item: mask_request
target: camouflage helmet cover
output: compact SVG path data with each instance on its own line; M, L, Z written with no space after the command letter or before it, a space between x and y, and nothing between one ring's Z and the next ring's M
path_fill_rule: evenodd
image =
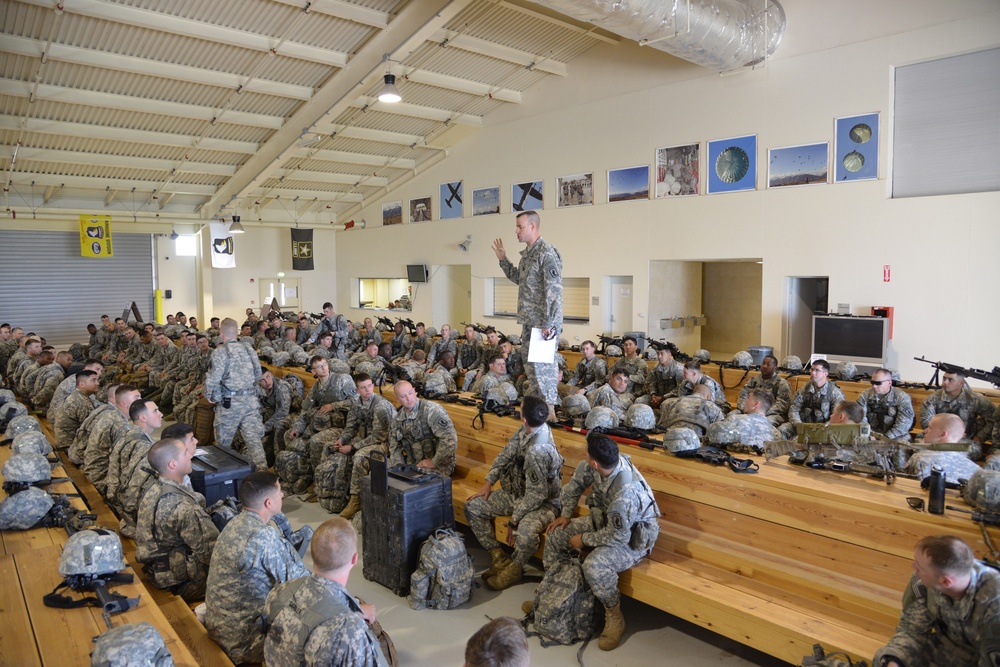
M34 430L18 434L13 440L12 451L14 454L25 453L37 453L45 456L52 452L53 449L48 439L43 433Z
M856 366L853 362L844 360L838 363L836 371L838 376L841 380L848 381L854 380L858 373L858 370Z
M789 370L796 371L804 369L801 359L795 355L787 355L782 361L781 366Z
M694 353L693 358L698 360L702 362L707 362L711 360L711 356L708 350L700 348Z
M58 571L64 577L79 575L96 575L117 573L126 567L120 538L116 532L106 529L95 528L80 531L69 537L62 551Z
M22 433L33 431L42 432L42 428L38 420L35 416L24 413L12 417L8 422L6 432L6 437L12 439ZM23 404L17 403L16 405L20 406Z
M343 373L350 374L351 370L348 364L343 360L335 358L332 358L328 361L330 373Z
M623 356L623 352L621 348L617 345L608 345L605 349L605 355L608 357L619 357Z
M619 426L620 420L617 414L610 408L603 406L598 406L591 409L587 415L585 422L585 426L589 430L596 428L615 428Z
M131 623L119 626L104 632L96 641L91 657L91 667L129 667L133 665L148 667L173 667L174 661L164 642L163 638L153 625L144 621L137 623Z
M750 368L753 364L753 357L748 351L739 351L734 356L732 361L734 366L742 368Z
M667 450L673 453L695 449L699 449L701 445L697 434L691 429L682 427L670 429L664 433L663 438L664 445Z
M648 405L636 403L629 407L626 413L624 421L627 427L648 431L655 429L656 423L656 418L655 413L652 407Z
M720 421L710 424L707 429L706 436L707 442L719 445L739 443L741 440L741 435L739 429L733 424L726 421Z
M26 530L31 528L47 514L54 504L53 498L45 491L36 487L29 488L6 498L0 504L0 530Z
M33 484L39 482L51 480L51 465L45 456L41 454L28 452L11 456L1 469L5 482L9 482Z
M576 417L586 415L590 409L590 404L585 395L581 394L573 394L562 399L561 408L566 415L572 417Z

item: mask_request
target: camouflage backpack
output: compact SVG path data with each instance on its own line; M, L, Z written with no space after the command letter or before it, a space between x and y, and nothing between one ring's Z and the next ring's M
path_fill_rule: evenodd
M421 546L418 566L411 576L411 588L408 600L411 609L450 609L460 606L470 599L475 575L472 557L468 554L462 536L453 529L437 529Z
M346 507L349 499L349 491L351 472L351 458L338 452L324 458L322 462L316 467L314 475L314 490L322 507L332 513L338 513Z
M544 647L555 643L567 645L590 639L594 632L594 612L596 599L584 575L580 557L562 558L548 568L534 595L534 609L525 620L525 625L532 624L535 630L528 635L538 634Z
M173 667L174 661L164 642L163 638L153 625L145 621L118 626L105 632L98 637L91 655L91 667Z

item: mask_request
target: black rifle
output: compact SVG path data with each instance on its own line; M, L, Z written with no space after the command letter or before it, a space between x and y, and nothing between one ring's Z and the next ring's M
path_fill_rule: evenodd
M592 429L593 432L600 433L616 438L638 442L640 447L652 451L656 447L664 448L663 441L661 440L650 438L647 432L635 428L623 426L617 427L599 427Z
M393 322L389 318L385 316L377 316L376 319L377 321L387 327L388 330L393 330L394 326Z
M416 326L413 321L413 320L409 318L405 319L401 318L397 318L397 322L403 324L406 329L407 329L408 333L412 335L416 333Z
M965 368L955 364L950 364L945 362L928 360L922 356L920 357L914 357L914 360L930 364L935 367L934 373L927 387L935 387L939 386L939 372L960 374L967 378L972 378L991 383L996 387L1000 389L1000 366L994 366L993 371L985 371L980 369L970 368Z
M647 345L658 351L665 349L670 351L674 359L680 362L686 362L691 360L691 356L680 351L676 345L669 341L656 340L652 339L647 339L646 341Z
M694 458L717 466L728 465L731 471L737 473L758 473L759 465L751 459L740 459L721 449L709 446L703 446L697 449L675 452L679 458Z
M608 346L613 345L620 347L622 346L624 341L622 337L618 337L599 335L598 338L598 346L596 352L598 354L606 354L606 350Z
M1000 512L994 512L975 510L975 511L949 505L946 505L946 509L971 515L971 518L973 522L994 526L1000 526Z

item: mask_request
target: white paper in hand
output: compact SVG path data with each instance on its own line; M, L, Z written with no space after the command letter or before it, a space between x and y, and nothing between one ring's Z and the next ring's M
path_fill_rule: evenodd
M529 347L528 363L554 363L558 342L557 336L547 341L543 336L542 329L538 328L532 328Z

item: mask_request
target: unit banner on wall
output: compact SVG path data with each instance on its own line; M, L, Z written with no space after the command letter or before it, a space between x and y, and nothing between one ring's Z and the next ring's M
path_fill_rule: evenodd
M299 271L308 270L314 270L313 245L313 229L295 229L291 229L292 265L293 270Z
M236 263L233 235L229 232L227 223L222 222L210 222L212 254L212 268L235 268Z
M80 231L80 248L81 256L94 258L103 257L113 257L113 251L111 221L112 215L79 215Z

